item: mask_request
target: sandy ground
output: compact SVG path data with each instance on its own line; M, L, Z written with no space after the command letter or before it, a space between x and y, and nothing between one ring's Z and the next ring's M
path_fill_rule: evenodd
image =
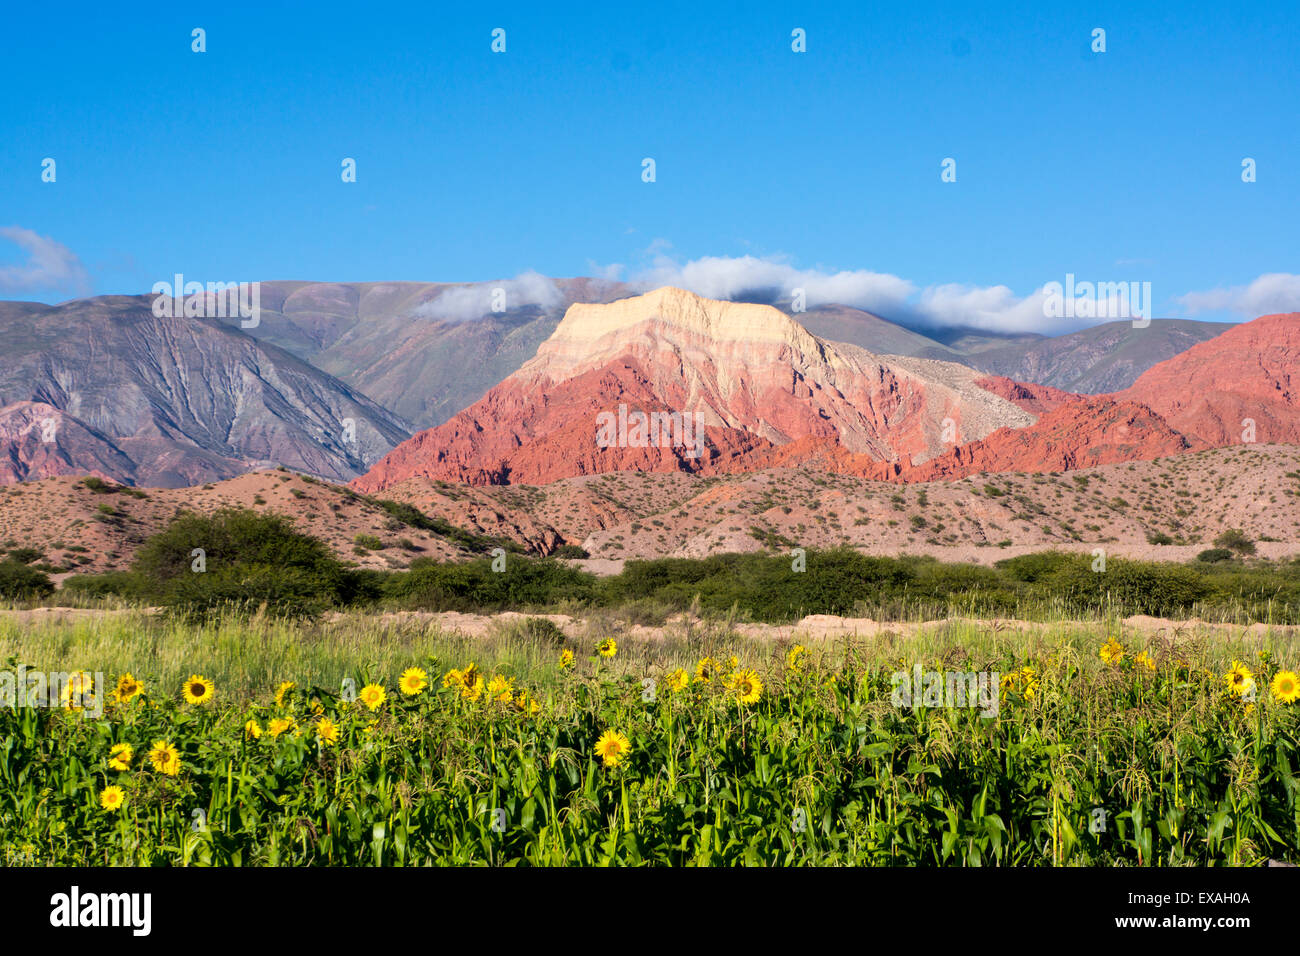
M558 614L527 614L519 612L486 613L397 611L366 615L353 612L332 612L322 618L327 627L340 627L356 621L386 628L433 628L475 638L487 637L537 617L548 620L573 639L607 631L648 640L682 635L690 629L711 626L709 622L682 614L670 617L663 626L630 625ZM834 640L846 637L869 639L886 635L901 636L940 630L958 624L996 632L1015 631L1029 633L1054 624L1006 618L953 618L903 622L811 614L792 624L737 623L732 627L736 633L757 640L783 641L796 639L814 641ZM1137 615L1121 619L1122 630L1145 635L1219 635L1230 638L1269 635L1285 638L1300 638L1300 626L1263 624L1239 625L1208 622L1195 618L1179 620ZM31 627L72 624L94 619L127 617L140 613L153 616L163 609L101 609L42 607L30 609L0 609L0 621Z
M1300 445L1251 445L1055 474L987 474L955 481L903 485L791 468L712 478L675 473L620 472L567 479L542 486L469 487L413 479L384 493L476 534L512 539L535 553L548 553L562 544L578 544L591 556L580 565L598 574L616 573L630 559L849 546L874 555L930 555L945 561L986 564L1033 551L1064 549L1133 558L1181 561L1192 559L1226 529L1242 529L1265 558L1300 556ZM301 530L323 539L343 560L374 568L404 568L416 557L454 559L468 556L453 540L397 523L387 512L343 488L272 470L194 488L96 494L75 477L52 478L0 489L0 548L37 546L59 573L126 568L145 539L162 528L179 510L207 511L241 505L284 514Z
M734 632L757 641L782 641L791 640L824 641L850 637L868 639L888 635L903 636L940 630L959 623L990 631L1015 631L1027 633L1053 626L1048 623L1001 618L997 619L949 618L918 622L895 622L812 614L791 625L744 623L733 625ZM562 614L530 615L515 612L487 615L456 612L392 612L368 618L383 626L435 628L477 638L486 637L534 616L551 621L572 639L607 633L606 624ZM1137 634L1170 636L1215 635L1231 639L1251 636L1300 637L1300 627L1259 624L1247 626L1206 622L1199 619L1177 620L1138 615L1121 620L1121 630ZM614 625L614 633L651 641L684 634L689 627L709 626L699 619L677 615L662 626ZM328 624L343 624L350 616L339 612L326 618Z

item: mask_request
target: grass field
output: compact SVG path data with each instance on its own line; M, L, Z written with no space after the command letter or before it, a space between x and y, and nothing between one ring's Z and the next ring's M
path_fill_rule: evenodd
M1141 638L1112 619L1042 622L1023 634L960 620L871 640L763 641L742 638L721 618L637 641L612 623L578 639L518 621L471 639L419 622L388 624L362 612L315 624L226 614L201 624L128 610L61 624L0 619L0 658L49 671L103 671L112 689L127 671L142 685L96 707L0 709L0 843L10 864L914 864L919 865L1238 864L1300 859L1300 707L1290 689L1300 652L1295 638L1267 629L1229 639L1190 632L1175 639ZM898 673L914 674L973 674L994 681L982 702L900 695ZM611 657L595 650L602 635L616 642Z

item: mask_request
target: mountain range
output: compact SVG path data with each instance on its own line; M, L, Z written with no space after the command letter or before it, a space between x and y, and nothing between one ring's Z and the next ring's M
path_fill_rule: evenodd
M586 474L632 470L721 475L796 465L887 481L934 481L993 471L1056 471L1177 454L1244 441L1300 441L1293 368L1300 367L1297 315L1265 317L1239 326L1158 319L1145 328L1118 321L1057 337L926 330L846 306L822 306L797 313L767 302L721 302L669 287L642 293L614 281L538 278L473 284L263 282L260 322L246 329L237 318L175 318L154 316L151 296L104 296L53 305L0 302L0 343L9 358L0 374L0 484L87 472L126 484L175 487L218 481L278 464L372 493L416 477L469 484L538 484ZM640 417L690 433L687 441L641 442L635 432ZM601 415L626 431L630 413L633 434L600 437Z
M332 479L347 479L411 433L411 425L350 386L271 343L257 340L216 319L157 317L148 297L107 296L53 306L0 302L0 347L6 359L0 370L0 479L7 482L62 473L91 473L133 484L173 487L221 479L277 464Z
M472 484L543 484L572 476L630 470L721 475L799 464L828 472L904 482L950 480L985 472L1051 472L1156 458L1234 442L1294 442L1300 422L1300 391L1292 385L1293 370L1300 367L1300 315L1267 316L1225 332L1146 369L1127 389L1103 395L1088 395L978 372L954 361L873 353L855 344L828 342L773 306L710 300L680 289L665 288L603 305L574 304L533 358L450 421L409 438L353 483L360 490L374 494L413 478ZM691 418L695 434L673 435L674 416ZM600 418L617 414L618 439L602 434Z

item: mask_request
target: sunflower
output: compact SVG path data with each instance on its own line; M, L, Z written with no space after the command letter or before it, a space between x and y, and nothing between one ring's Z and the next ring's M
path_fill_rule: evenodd
M803 657L807 654L807 649L802 645L796 644L787 652L786 662L787 668L794 672L798 672L802 669L803 663Z
M731 688L736 695L738 701L742 704L754 704L761 698L763 684L758 676L751 670L746 669L736 672L732 677Z
M1294 671L1278 671L1274 677L1270 685L1272 693L1278 701L1289 704L1300 698L1300 681Z
M487 684L487 694L493 699L499 702L509 702L513 700L514 692L512 679L499 675L494 675Z
M675 692L685 690L689 684L689 677L686 671L682 668L678 668L667 676L666 680L670 690Z
M93 677L89 672L83 671L70 673L61 691L62 705L68 709L78 710L94 701L93 691L94 687Z
M1101 658L1106 664L1119 664L1123 659L1125 651L1122 645L1116 639L1111 639L1101 646L1099 653Z
M246 722L244 729L246 737L253 739L259 739L263 732L256 720L251 719Z
M359 695L359 699L369 710L373 711L383 704L386 699L386 693L383 687L374 683L365 685Z
M405 670L399 677L399 688L402 694L409 696L419 695L428 685L428 675L424 670L418 667L412 667Z
M1134 658L1135 662L1145 667L1148 671L1152 671L1156 670L1156 662L1145 650L1138 653Z
M119 743L112 746L109 757L109 765L111 769L119 771L129 770L134 754L133 748L127 743Z
M125 794L123 790L120 786L113 785L105 788L100 795L100 804L103 809L110 812L119 810L125 804Z
M718 668L718 664L710 657L705 656L698 661L694 678L697 683L710 683L717 674Z
M606 638L599 643L596 649L598 654L603 657L611 658L617 654L617 642L612 638Z
M186 701L194 705L201 705L212 699L214 695L214 683L209 679L197 674L192 674L186 681L183 688L183 694Z
M286 699L292 690L296 687L296 683L292 681L283 681L277 688L275 695L275 706L284 708Z
M477 701L482 694L484 687L484 681L481 674L472 662L460 676L460 688L462 697L472 702Z
M272 718L268 724L267 730L273 738L278 736L296 726L295 722L281 718Z
M1253 686L1253 672L1243 663L1234 659L1229 670L1224 676L1228 684L1229 690L1239 696L1245 696Z
M571 669L574 665L574 653L572 649L565 649L560 653L559 667L563 670Z
M523 713L530 715L537 713L540 709L540 705L530 697L528 690L521 690L514 701L515 706Z
M179 753L176 747L167 741L155 741L148 754L148 758L154 770L169 776L176 776L179 772L181 766Z
M1026 666L1021 669L1019 674L1019 678L1021 685L1020 690L1023 696L1027 699L1032 698L1039 686L1039 682L1037 678L1037 671L1032 667Z
M136 679L129 673L124 673L119 678L114 693L114 698L120 703L125 704L143 692L144 686L142 682Z
M337 725L328 717L321 717L316 724L316 731L318 739L325 745L332 745L338 741L339 733Z
M630 751L631 745L627 737L620 733L612 730L606 730L596 742L596 752L602 759L605 767L616 767L621 761L624 755Z
M442 679L442 688L458 688L463 685L464 673L457 669L451 669L446 673Z

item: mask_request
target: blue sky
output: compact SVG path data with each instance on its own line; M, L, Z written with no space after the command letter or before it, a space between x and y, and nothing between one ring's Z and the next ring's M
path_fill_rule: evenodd
M966 309L985 309L993 326L1043 284L1071 274L1095 281L1151 281L1157 314L1233 319L1300 305L1297 229L1300 213L1300 4L1221 4L707 4L517 4L224 3L186 5L9 4L0 41L0 297L56 301L82 294L144 291L177 271L197 280L482 281L529 273L664 278L778 273L806 279L846 272L844 298L887 307L891 295L956 322ZM342 158L356 158L357 183L340 181ZM206 29L207 53L191 52L192 28ZM943 158L957 160L957 182L940 182ZM1241 182L1242 158L1256 159L1257 182ZM807 53L791 51L793 28L806 29ZM491 52L492 29L506 29L506 53ZM57 182L41 182L43 158L55 158ZM1106 53L1091 52L1094 27L1106 29ZM657 181L642 182L642 158L655 158Z

